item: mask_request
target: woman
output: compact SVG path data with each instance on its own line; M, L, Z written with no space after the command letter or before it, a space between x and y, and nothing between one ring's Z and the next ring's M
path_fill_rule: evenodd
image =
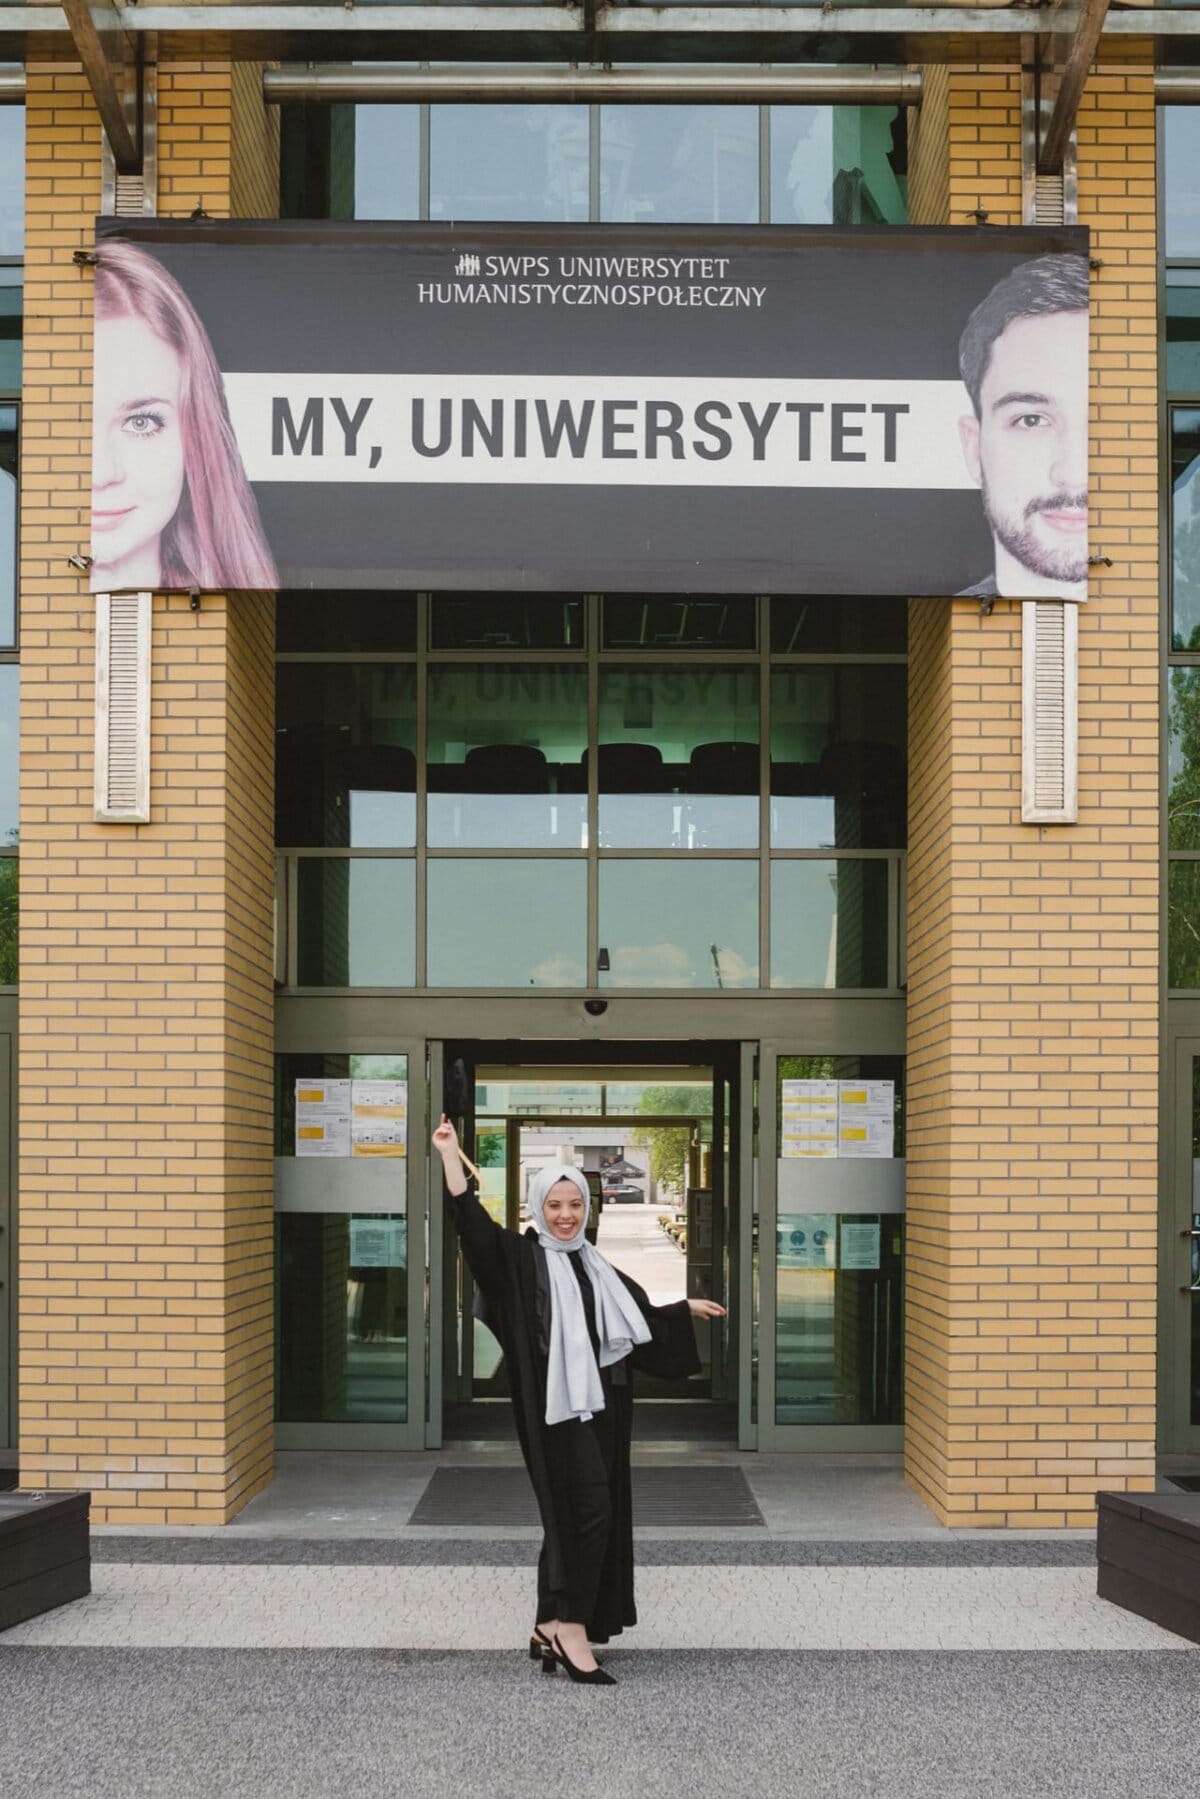
M528 1201L536 1228L520 1237L494 1223L468 1188L453 1127L443 1114L432 1140L442 1159L452 1218L484 1303L484 1319L505 1349L518 1436L539 1505L545 1535L538 1565L538 1605L530 1652L550 1674L561 1664L573 1680L592 1685L616 1684L597 1663L591 1648L635 1624L630 1466L633 1372L638 1369L663 1378L683 1378L700 1371L691 1317L722 1317L725 1308L700 1298L656 1308L641 1288L585 1242L590 1194L580 1172L560 1164L539 1171Z
M181 287L153 256L132 243L104 239L99 246L95 280L95 358L93 426L92 583L95 590L200 588L261 591L278 587L278 576L234 437L219 368L203 325Z

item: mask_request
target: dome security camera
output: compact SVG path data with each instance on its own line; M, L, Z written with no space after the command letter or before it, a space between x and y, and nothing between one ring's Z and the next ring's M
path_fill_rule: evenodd
M590 1016L597 1017L603 1016L608 1008L608 1001L599 999L590 999L584 1002L584 1009Z

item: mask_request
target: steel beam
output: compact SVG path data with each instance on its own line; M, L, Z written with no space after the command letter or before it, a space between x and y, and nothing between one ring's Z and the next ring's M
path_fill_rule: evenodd
M140 151L130 131L121 90L125 82L125 40L121 21L115 10L109 6L92 7L87 0L63 0L63 10L74 46L92 92L118 172L123 175L137 174L140 169Z
M1059 79L1053 107L1039 151L1038 170L1039 174L1056 174L1062 171L1064 154L1075 124L1079 103L1089 73L1096 56L1109 6L1109 0L1083 0Z
M263 92L267 102L314 101L331 103L468 102L638 102L863 104L876 103L919 105L922 88L921 71L867 69L822 65L811 69L793 66L740 69L677 66L574 68L486 66L415 68L409 65L356 63L296 66L263 70Z

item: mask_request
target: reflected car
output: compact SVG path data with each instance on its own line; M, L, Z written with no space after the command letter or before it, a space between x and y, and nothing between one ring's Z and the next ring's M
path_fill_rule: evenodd
M621 1182L603 1186L602 1190L605 1203L642 1203L645 1198L644 1189L629 1182Z

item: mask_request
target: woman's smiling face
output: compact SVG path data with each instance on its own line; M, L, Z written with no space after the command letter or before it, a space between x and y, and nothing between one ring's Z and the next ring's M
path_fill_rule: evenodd
M584 1202L580 1191L573 1181L565 1178L559 1180L549 1191L543 1205L543 1216L546 1228L550 1235L560 1240L569 1241L578 1234L583 1223L585 1214Z
M123 316L96 322L93 444L92 553L96 565L112 572L113 585L155 584L160 577L160 539L178 509L184 486L184 456L180 412L182 373L179 355L141 319Z

